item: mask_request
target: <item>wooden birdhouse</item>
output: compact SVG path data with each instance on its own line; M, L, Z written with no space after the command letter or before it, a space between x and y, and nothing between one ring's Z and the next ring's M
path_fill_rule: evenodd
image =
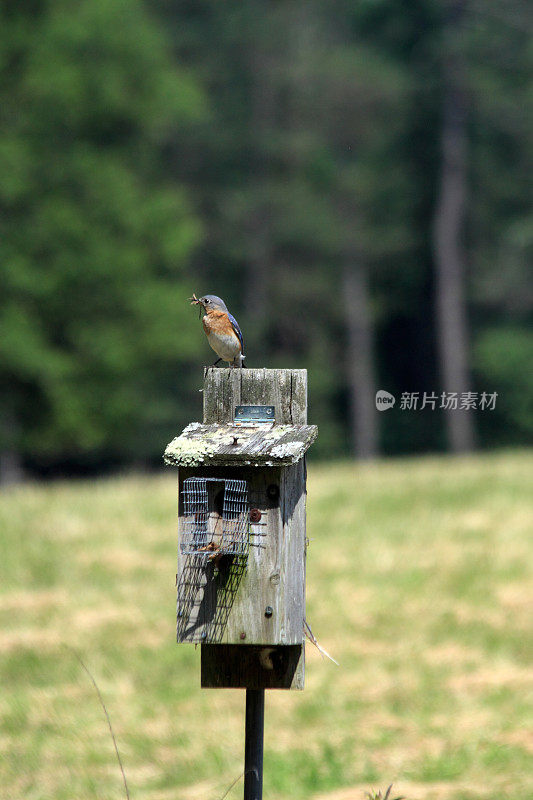
M305 370L208 369L204 375L204 423L192 423L165 448L165 462L179 468L178 585L177 642L202 643L202 687L303 688L303 651L305 611L306 495L305 453L317 435L317 427L307 425L307 375Z

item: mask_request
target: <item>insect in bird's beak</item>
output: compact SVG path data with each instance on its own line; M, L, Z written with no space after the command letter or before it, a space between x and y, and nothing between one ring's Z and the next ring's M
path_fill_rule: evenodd
M193 293L192 297L188 298L191 302L191 305L200 305L199 314L199 318L201 318L202 314L202 309L204 308L200 300L196 297L195 293Z

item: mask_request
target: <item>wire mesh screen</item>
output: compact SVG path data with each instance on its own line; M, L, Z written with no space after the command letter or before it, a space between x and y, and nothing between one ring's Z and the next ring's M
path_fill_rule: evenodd
M225 555L244 555L248 552L249 530L248 488L246 481L237 479L197 478L192 477L185 480L183 484L183 523L180 540L181 554L202 556L207 560L213 560Z

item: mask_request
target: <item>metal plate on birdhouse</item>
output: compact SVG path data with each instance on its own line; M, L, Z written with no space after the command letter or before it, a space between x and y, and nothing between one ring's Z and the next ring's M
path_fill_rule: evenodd
M275 422L275 407L264 405L241 405L235 407L234 425L243 425L273 423Z

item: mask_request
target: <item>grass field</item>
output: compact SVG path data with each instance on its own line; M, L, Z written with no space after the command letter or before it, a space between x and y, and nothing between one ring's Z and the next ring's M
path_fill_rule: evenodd
M310 465L308 488L308 619L321 644L341 663L338 668L308 645L305 692L270 692L267 698L265 741L265 798L272 800L363 800L365 791L394 783L393 792L409 799L522 800L533 796L532 643L533 453L527 451L478 457L399 460L365 466L346 463ZM110 735L93 687L70 648L76 649L92 672L105 699L123 759L132 800L218 800L242 770L244 692L199 689L199 650L175 643L175 472L166 475L15 488L0 496L0 798L8 800L112 800L125 797ZM228 799L243 797L241 781L228 793Z

